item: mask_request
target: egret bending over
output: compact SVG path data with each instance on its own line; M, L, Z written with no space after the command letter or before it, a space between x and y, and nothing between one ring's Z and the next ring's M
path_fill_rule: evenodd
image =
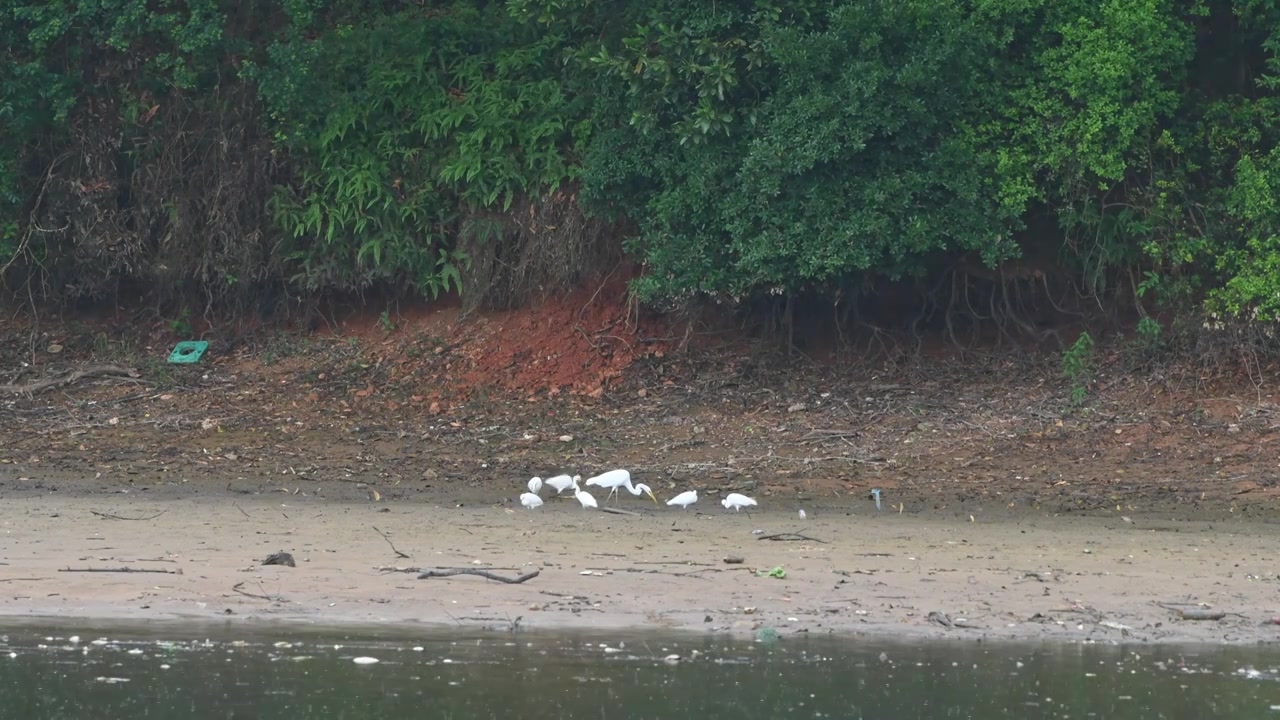
M557 496L570 488L576 488L582 476L559 475L545 480L546 485L556 490Z
M733 509L736 511L740 511L742 507L755 506L758 504L756 500L738 493L729 493L720 503L727 509Z
M535 495L539 494L543 484L542 478L535 476L529 480L527 485L530 493Z
M584 509L593 508L597 508L598 504L592 495L575 487L575 497Z
M686 510L689 505L696 503L697 499L697 494L696 490L691 490L679 494L667 502L667 506L679 506Z
M523 493L520 497L521 504L525 507L531 510L543 505L544 501L535 493Z
M610 489L609 497L615 496L621 488L625 488L633 495L638 496L644 493L649 495L657 505L656 498L646 484L632 485L630 473L624 469L616 469L588 479L585 484L589 486L597 486Z

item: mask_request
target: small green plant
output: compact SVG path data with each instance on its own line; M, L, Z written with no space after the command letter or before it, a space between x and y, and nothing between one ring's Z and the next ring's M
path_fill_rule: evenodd
M1088 393L1088 384L1093 376L1093 356L1094 340L1087 331L1082 333L1076 341L1064 354L1062 360L1062 375L1071 383L1070 394L1072 407L1078 407L1084 403Z
M389 334L395 331L396 327L395 321L391 320L388 310L384 310L380 315L378 321L379 325L385 333Z
M1159 322L1149 317L1143 317L1138 323L1136 329L1136 345L1141 352L1151 354L1159 352L1164 346L1163 328Z
M193 328L189 319L190 315L189 310L184 309L177 317L169 321L169 325L171 329L176 335L184 337L190 337L193 333Z

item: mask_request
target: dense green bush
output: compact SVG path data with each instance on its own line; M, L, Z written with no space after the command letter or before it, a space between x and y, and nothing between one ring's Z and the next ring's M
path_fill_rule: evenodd
M467 213L497 207L508 210L516 198L554 188L575 174L564 153L572 143L572 108L551 65L556 44L514 20L503 9L458 3L437 13L423 13L419 7L376 16L364 24L342 23L314 41L300 38L273 44L266 63L248 73L258 83L281 149L292 160L290 182L282 183L272 200L274 215L286 239L283 251L299 270L293 281L313 291L395 284L432 296L459 290L465 256L453 245Z
M0 12L0 261L6 276L53 297L102 296L120 283L135 283L162 297L200 291L210 301L271 286L312 293L385 288L431 296L458 291L476 243L528 243L542 198L578 198L590 213L631 222L626 247L647 269L636 286L650 299L833 291L876 278L941 278L960 262L999 263L1030 254L1096 298L1131 298L1230 317L1280 319L1280 106L1277 99L1279 0L839 0L755 0L738 4L692 0L453 0L446 2L295 0L198 0L158 5L136 0L86 0L62 4L8 3ZM486 267L522 253L493 252Z
M1149 144L1178 104L1177 79L1193 50L1190 28L1167 2L1032 0L1016 3L968 0L820 3L757 3L726 8L690 0L651 4L663 7L620 21L634 32L584 42L577 56L584 71L601 70L613 82L596 106L596 126L604 128L588 149L584 171L588 196L602 205L620 204L644 229L634 246L653 269L643 286L655 296L699 290L739 294L757 287L822 285L868 271L891 275L928 273L942 255L971 252L991 264L1019 253L1015 237L1032 202L1053 202L1065 210L1125 179L1135 152ZM579 5L567 24L584 25Z

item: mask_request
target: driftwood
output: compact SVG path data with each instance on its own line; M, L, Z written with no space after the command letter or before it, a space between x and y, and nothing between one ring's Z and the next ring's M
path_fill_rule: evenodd
M606 513L623 515L634 516L640 516L641 514L636 512L618 508L600 507L599 510Z
M797 533L778 533L778 534L759 536L757 540L792 541L809 541L824 544L828 544L826 541Z
M48 378L21 385L15 384L8 384L0 385L0 393L25 394L32 394L53 388L72 384L83 379L98 377L125 377L136 378L141 377L137 370L116 365L91 365L54 378Z
M1208 621L1216 621L1225 618L1226 612L1206 609L1174 609L1181 619L1185 620Z
M93 515L106 519L136 521L144 521L154 519L164 514L168 510L163 510L153 515L141 517L126 517L90 510Z
M521 575L513 579L486 570L466 568L442 568L438 569L424 569L417 579L428 579L434 577L447 577L459 575L475 575L508 584L516 584L523 583L539 575L541 570L536 569L531 572Z
M58 572L89 573L147 573L170 574L179 575L183 574L182 569L171 570L154 568L132 568L128 567L110 568L69 568L59 569Z

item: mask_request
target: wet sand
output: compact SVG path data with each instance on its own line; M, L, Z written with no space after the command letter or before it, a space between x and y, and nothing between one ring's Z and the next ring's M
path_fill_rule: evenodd
M1264 623L1280 613L1273 559L1280 555L1280 538L1272 524L1254 520L1215 522L1034 516L973 522L951 516L818 508L803 521L790 511L729 512L706 500L686 513L627 497L621 505L640 517L581 510L571 498L530 511L508 505L447 507L421 502L356 502L280 493L276 495L147 499L123 494L97 497L19 496L0 504L0 618L45 618L60 624L147 619L356 625L413 623L505 629L658 629L750 635L769 627L779 632L910 638L1054 639L1066 641L1251 643L1275 639L1280 627ZM424 579L388 568L483 568L510 578L539 569L539 575L521 584L506 584L471 575ZM292 553L298 567L262 566L260 561L277 550ZM1182 619L1179 609L1225 612L1221 620ZM70 570L122 568L168 572L64 572ZM801 533L806 539L760 539L778 533ZM725 564L726 556L741 556L743 564ZM781 579L766 574L775 567L786 572Z

